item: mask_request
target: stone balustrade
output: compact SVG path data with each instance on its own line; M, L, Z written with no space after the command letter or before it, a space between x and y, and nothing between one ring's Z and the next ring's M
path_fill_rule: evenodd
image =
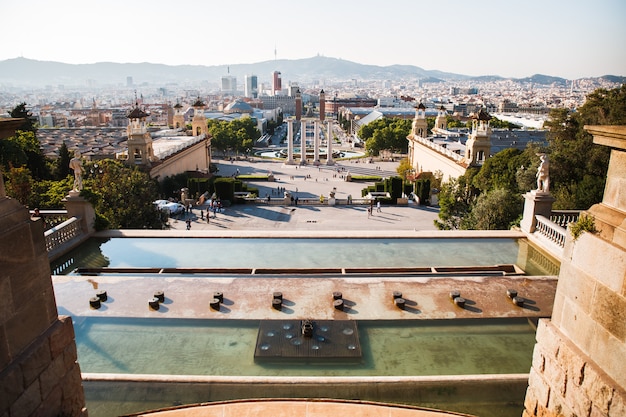
M71 217L71 218L44 232L46 248L49 254L54 252L62 246L75 239L81 237L82 233L79 219L75 217Z
M465 159L463 156L448 149L432 141L418 136L414 136L414 139L418 142L436 151L437 152L447 156L448 157L457 162L461 162Z
M561 248L563 248L565 244L566 234L566 229L542 215L536 215L535 217L537 222L535 232L547 238L553 242Z
M550 215L550 220L565 229L566 229L569 223L572 223L577 221L581 211L579 210L553 210Z
M44 226L44 230L48 230L62 223L68 219L67 210L63 209L59 209L57 210L39 210L39 217L43 218ZM31 218L36 216L35 210L30 210Z

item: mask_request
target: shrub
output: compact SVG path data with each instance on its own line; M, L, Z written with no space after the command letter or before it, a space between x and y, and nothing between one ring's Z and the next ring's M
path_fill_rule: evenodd
M570 230L573 237L574 241L577 240L580 235L584 232L596 233L598 231L595 227L595 222L593 217L587 215L581 214L576 222L570 225Z

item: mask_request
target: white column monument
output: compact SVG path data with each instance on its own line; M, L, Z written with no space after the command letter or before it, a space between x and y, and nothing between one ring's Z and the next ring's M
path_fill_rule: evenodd
M305 165L306 163L306 121L301 121L300 140L300 152L301 156L300 161L300 165Z
M293 141L293 124L292 120L288 120L287 124L288 132L287 134L288 138L287 161L286 159L285 164L290 165L296 164L295 163L293 157L293 150L294 146Z
M320 165L319 152L320 154L320 137L319 133L320 131L319 124L318 120L314 121L314 158L313 162L316 166Z
M327 141L327 165L334 165L333 155L332 144L332 128L331 121L327 121L327 136L326 134Z

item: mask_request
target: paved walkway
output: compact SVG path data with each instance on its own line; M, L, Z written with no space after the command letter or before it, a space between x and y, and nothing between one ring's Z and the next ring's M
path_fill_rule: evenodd
M338 200L346 200L349 195L354 199L361 199L361 190L374 183L348 182L344 180L347 173L388 177L396 175L397 162L380 162L368 163L364 158L360 162L340 161L333 166L286 165L279 161L255 159L251 161L230 161L218 160L219 174L225 176L240 174L261 174L272 173L277 181L249 181L250 185L259 189L259 195L263 198L270 197L270 203L239 205L234 205L206 221L206 205L193 209L191 213L172 218L169 223L172 229L186 229L186 218L191 218L191 230L260 230L436 230L434 220L438 218L438 208L410 204L406 206L382 206L378 213L375 206L372 215L368 215L367 205L285 205L279 188L289 191L300 200L311 199L318 201L322 194L326 200L333 189Z

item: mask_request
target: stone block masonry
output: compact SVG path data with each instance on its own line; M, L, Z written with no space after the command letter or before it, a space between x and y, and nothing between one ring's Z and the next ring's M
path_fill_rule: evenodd
M0 372L0 410L4 412L3 416L18 417L41 416L87 416L84 406L84 397L74 338L72 322L70 317L62 317L39 337L7 367Z
M584 232L574 240L569 232L566 240L553 309L552 320L540 320L523 416L626 417L626 298L626 231L626 170L623 165L626 160L626 126L584 126L594 136L594 143L611 147L611 152L606 187L602 202L593 206L585 213L594 219L596 232Z
M58 317L43 234L42 219L30 219L27 209L14 200L0 197L0 292L0 381L0 417L55 417L59 416L78 417L87 416L74 336L73 325L70 317Z
M529 386L526 396L524 416L619 417L626 415L626 392L588 357L574 345L548 320L540 320L537 332L537 343L533 356L533 363L529 378Z

